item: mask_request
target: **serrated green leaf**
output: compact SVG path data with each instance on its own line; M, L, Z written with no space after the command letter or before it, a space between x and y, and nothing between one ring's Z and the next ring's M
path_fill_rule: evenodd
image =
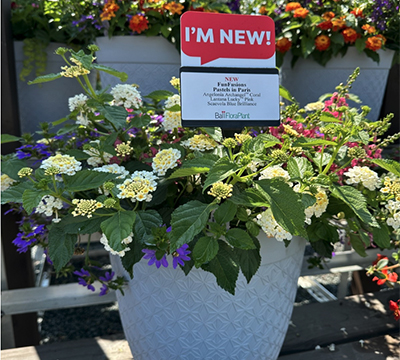
M310 194L302 193L301 196L302 201L304 208L307 208L314 205L316 202L316 198Z
M289 185L284 182L277 179L265 179L256 182L256 189L260 191L263 196L267 198L276 221L287 231L291 234L302 236L306 238L307 234L304 227L305 218L304 209L300 195L294 191Z
M205 154L204 156L193 158L195 159L188 160L183 162L182 164L182 168L206 168L211 169L219 158L217 155L209 154Z
M379 223L380 227L381 228L376 227L372 229L373 241L379 248L384 249L389 248L391 244L390 243L390 232L388 226L384 223Z
M234 173L239 169L238 165L234 162L230 161L226 156L217 161L214 166L210 170L206 180L203 187L203 192L205 192L208 187L217 182L221 181L225 179Z
M320 139L307 138L301 137L303 138L299 138L294 142L293 147L308 147L326 145L331 145L336 146L337 144L336 142Z
M93 64L93 68L107 73L114 76L118 77L122 82L126 82L128 80L128 76L125 72L121 72L114 69L110 67L94 63Z
M219 246L219 250L216 256L208 263L202 265L202 269L206 271L210 272L216 277L217 283L221 288L227 291L233 295L235 294L236 283L239 273L239 265L234 261L233 256L233 252L231 248L227 245L220 241Z
M330 123L339 123L342 121L340 120L331 114L327 112L323 112L320 116L320 120L321 122Z
M106 218L102 216L93 216L92 218L88 218L84 216L77 216L75 217L70 214L62 218L61 222L58 224L62 224L64 232L70 234L92 234L101 231L101 224ZM102 214L109 213L111 212L103 209L100 209L95 212Z
M212 139L218 142L222 141L223 136L222 131L220 127L205 127L201 128L201 130L208 134Z
M203 264L213 259L216 255L218 253L219 247L218 241L214 237L207 236L199 238L195 245L192 253L192 257L195 262L195 266L198 268Z
M64 153L67 155L74 157L75 159L79 161L86 160L90 157L90 155L80 150L76 149L69 149L71 150L66 150Z
M151 235L153 229L161 226L163 222L161 217L156 210L147 210L145 211L137 211L134 229L135 238L141 243L145 240L148 235Z
M23 207L29 215L33 210L34 208L38 206L39 203L43 196L47 195L49 193L46 191L41 191L29 189L25 190L22 196L23 203Z
M333 185L332 195L341 200L352 209L358 218L367 224L373 227L379 227L379 225L374 217L368 212L366 200L362 193L361 193L356 189L350 186L341 185L343 186Z
M199 233L205 228L211 211L217 208L217 204L205 204L196 200L195 201L191 201L179 207L172 213L171 222L172 229L170 235L171 251L174 251L185 243L189 243Z
M350 234L350 243L355 251L361 256L364 257L368 256L367 255L365 250L365 246L363 242L360 238L360 237L354 234Z
M246 229L248 230L249 234L253 236L253 237L257 237L258 236L260 231L260 227L253 221L247 221L246 224Z
M233 203L229 201L226 201L220 205L216 210L214 213L214 217L215 221L221 225L228 223L234 219L237 210L237 206Z
M28 164L25 160L21 160L17 158L12 158L1 162L1 171L2 173L7 175L11 178L15 180L20 180L18 173L21 168L29 166L28 165Z
M279 95L283 98L291 102L295 102L295 99L286 88L281 85L279 87Z
M258 270L260 266L261 262L261 256L259 251L260 247L259 241L254 236L252 239L254 243L255 248L251 250L234 249L235 253L236 253L238 262L241 270L247 281L248 284L254 275Z
M163 90L156 90L147 95L144 96L152 99L156 101L166 100L170 97L174 95L174 93L169 91Z
M252 239L248 233L242 229L238 228L233 228L229 230L228 230L225 236L226 240L233 246L240 249L245 250L255 249L255 246Z
M23 201L23 193L28 189L33 189L33 186L31 182L25 182L18 184L9 188L8 189L1 192L1 204L12 203L10 202L18 203L22 203Z
M87 170L83 170L78 172L72 176L64 176L65 182L65 186L66 190L73 191L73 192L84 191L92 189L96 189L108 181L116 178L119 174L104 173L96 171Z
M129 113L123 108L122 107L105 105L103 106L99 106L97 107L99 112L109 121L119 130L127 127L127 122L126 120Z
M40 76L31 81L28 81L28 85L43 83L52 81L62 77L61 73L56 73L58 74L51 73L53 74L49 74L41 76Z
M172 179L194 175L202 173L205 173L209 171L209 168L205 167L193 167L189 168L180 168L176 170L170 175L168 179Z
M302 53L304 58L307 58L312 52L315 48L315 45L314 40L303 35L301 39L301 47Z
M122 240L128 237L133 231L133 226L135 222L136 214L134 211L118 211L111 217L101 223L101 229L107 238L109 244L112 249L116 251L121 251L126 247L122 244Z
M49 256L53 263L55 270L58 272L66 265L71 258L74 252L75 243L77 242L77 234L69 234L65 233L60 222L57 224L52 226L49 232L48 237L48 244Z
M1 144L9 143L14 142L22 140L21 139L20 137L17 137L13 135L5 134L1 134Z
M388 159L370 159L370 161L374 163L384 169L390 172L391 172L398 177L400 177L400 163L394 160Z
M250 188L240 192L235 188L234 189L233 195L228 199L232 202L237 205L241 205L247 207L262 207L269 206L269 203L266 198L261 195L257 190Z
M135 116L135 117L131 119L130 124L131 127L142 128L140 127L145 127L149 125L151 121L151 117L149 115L145 114L140 116Z
M167 111L176 112L181 111L181 106L177 104L175 105L171 106L173 107L166 108Z
M294 158L290 158L288 161L287 166L287 170L291 178L294 178L303 179L305 171L313 173L313 169L311 164L308 159L307 159L303 157L296 157Z
M246 153L246 154L251 153L263 153L264 149L267 148L274 146L277 144L281 143L281 141L272 135L268 134L261 134L256 137L250 140L251 141L246 141L245 143L242 147L242 151Z

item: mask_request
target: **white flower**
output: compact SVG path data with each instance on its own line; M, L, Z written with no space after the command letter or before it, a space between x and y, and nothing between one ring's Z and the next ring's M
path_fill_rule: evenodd
M153 160L152 166L155 173L160 176L165 175L166 171L170 169L175 168L177 165L177 160L181 157L181 153L180 151L176 149L171 148L169 149L161 150L161 151L157 153Z
M261 226L262 229L268 237L275 237L279 241L283 241L284 239L288 240L292 240L292 235L281 227L276 221L272 213L271 209L267 209L267 210L257 216L256 223Z
M0 183L1 192L7 190L15 181L7 175L6 174L2 174L1 177L1 185Z
M279 165L275 165L267 168L260 173L260 175L259 180L266 179L270 179L274 178L279 177L283 178L287 183L290 179L289 173L280 166Z
M114 87L110 91L114 98L114 102L118 105L122 105L126 108L133 109L139 109L142 104L142 99L140 94L136 87L128 84L119 84Z
M38 205L36 208L35 213L45 214L47 216L52 216L54 212L58 209L62 209L63 205L62 201L50 195L47 195L43 196Z
M107 163L107 165L113 156L113 155L106 152L101 153L99 149L95 147L92 147L85 149L82 151L91 156L91 157L87 159L87 163L91 166L96 166L96 167L103 164L103 163ZM99 140L95 140L90 143L94 143L98 144L101 142Z
M70 112L72 112L77 109L81 111L86 111L87 109L86 102L89 98L85 95L84 94L80 94L68 99L70 100L67 101L69 102L69 108Z
M201 151L210 150L214 149L217 145L217 143L211 138L203 134L199 134L201 135L195 135L191 138L185 141L181 141L181 145L187 147L192 150L196 150Z
M116 164L109 164L105 165L101 166L103 167L98 167L91 169L95 171L102 172L115 174L119 174L121 175L116 178L118 179L122 179L126 178L129 174L129 171L126 170L124 166L120 166Z
M104 246L105 250L110 252L111 254L121 256L119 257L123 257L127 251L132 250L128 247L125 247L124 250L117 252L119 251L116 251L109 246L109 243L107 237L106 238L105 234L102 234L100 241ZM133 233L129 233L131 234L126 238L121 241L121 243L127 245L132 242Z
M145 171L137 171L132 174L130 178L126 179L122 184L116 186L121 192L117 195L119 199L130 198L132 202L138 201L143 201L150 202L152 199L152 195L149 193L155 191L157 187L156 181L157 177L151 172Z
M349 177L346 181L347 184L358 184L360 183L370 190L375 190L379 185L379 178L376 172L372 171L367 167L354 166L356 167L351 168L343 174Z
M47 169L51 168L55 170L58 174L75 175L77 171L81 170L81 163L71 156L58 154L42 161L40 168Z
M167 131L171 130L171 131L175 128L181 127L182 126L181 121L181 112L179 111L165 111L164 114L163 119L164 119L162 124L165 130Z
M81 113L77 116L76 124L80 125L85 126L89 125L90 122L87 116L88 115L85 115Z
M391 226L396 230L400 228L400 201L389 200L387 204L384 206L389 210L391 217L387 217L386 223L390 226Z
M318 101L318 102L309 103L303 108L307 111L315 111L324 109L325 106L323 102Z
M318 218L325 212L329 203L329 201L328 197L326 193L323 189L319 188L317 194L312 196L316 197L316 202L311 206L305 209L306 220L304 221L308 224L311 224L311 217L314 215Z
M254 160L250 162L247 166L253 173L257 172L258 167L261 165L258 161L254 161Z
M165 102L165 109L171 108L172 107L176 105L180 105L180 95L176 94L168 98Z

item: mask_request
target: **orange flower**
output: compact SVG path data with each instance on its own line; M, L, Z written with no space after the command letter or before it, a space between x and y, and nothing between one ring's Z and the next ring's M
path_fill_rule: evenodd
M294 17L297 18L306 18L309 12L309 10L303 8L299 8L294 11Z
M315 45L316 49L320 51L324 51L328 49L331 43L330 38L326 35L320 35L316 37L315 41Z
M285 11L287 12L292 11L297 9L302 8L301 4L297 2L289 2L286 6Z
M346 27L346 23L342 17L341 18L332 20L333 27L333 31L338 31Z
M333 19L335 15L334 13L330 11L331 12L325 12L322 16L323 19L327 20L331 20Z
M133 15L129 23L129 28L133 31L137 32L139 34L143 31L147 29L148 29L148 20L142 15Z
M322 30L326 30L331 29L333 25L331 21L329 20L322 22L316 26Z
M359 36L359 34L357 34L356 30L355 30L352 28L348 28L344 30L343 30L342 34L345 42L348 43L352 44L355 43L355 42Z
M373 26L366 24L362 26L362 29L367 31L369 34L373 34L376 33L376 28Z
M381 35L377 35L371 37L366 40L366 48L375 51L379 50L385 43L386 42L386 38Z
M108 20L112 19L111 18L116 16L115 13L115 12L119 10L120 7L113 1L115 0L110 0L105 4L103 8L103 12L100 15L101 21Z
M164 8L169 11L170 11L172 15L176 14L181 15L184 8L185 7L181 4L173 2L171 2L166 4L165 3Z
M284 37L277 40L276 45L276 50L282 53L284 53L288 51L291 48L292 44L292 43L288 38Z
M265 15L267 12L267 10L265 6L261 6L258 12L259 12L259 14Z
M400 318L400 311L399 307L400 301L399 299L397 302L390 300L389 305L389 309L394 312L394 317L397 322Z
M372 263L373 266L377 265L377 263L381 260L388 260L388 257L380 254L378 252L376 260Z
M357 17L363 17L363 10L359 8L357 8L353 9L350 13L350 14L354 14Z
M384 278L380 278L376 276L371 280L376 281L378 285L382 285L387 281L392 282L396 282L398 278L398 277L397 273L393 272L390 273L389 274L387 269L385 269L380 272L385 276Z

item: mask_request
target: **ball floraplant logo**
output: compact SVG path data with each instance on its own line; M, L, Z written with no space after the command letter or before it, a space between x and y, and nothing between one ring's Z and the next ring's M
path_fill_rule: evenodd
M236 112L238 113L231 113L227 111L223 111L219 112L215 112L215 119L250 119L250 114L248 113Z

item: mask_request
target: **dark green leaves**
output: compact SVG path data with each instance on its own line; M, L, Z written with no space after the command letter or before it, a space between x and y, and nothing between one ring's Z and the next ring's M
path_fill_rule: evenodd
M392 172L395 175L399 177L400 177L400 163L396 161L388 159L371 159L370 161L374 163L388 171Z
M203 193L211 185L217 182L221 181L225 179L236 172L239 168L236 163L231 161L226 157L224 157L217 161L213 167L211 168L203 187Z
M245 231L241 229L237 228L233 228L229 230L228 230L225 236L228 243L234 247L239 249L246 250L255 249L255 246L252 239L249 234Z
M219 249L219 245L217 240L213 237L209 236L204 236L197 241L193 249L192 258L195 262L195 266L198 268L203 264L213 259L216 255Z
M214 213L214 217L215 221L221 225L228 223L234 218L237 210L237 206L233 203L229 201L225 201L227 202L222 203Z
M139 211L136 213L136 217L134 229L135 238L140 242L144 243L148 235L151 235L151 229L156 228L162 225L162 219L158 212L154 210L148 210L144 211Z
M80 191L84 191L97 188L102 185L107 181L114 179L118 175L108 173L104 173L96 171L87 170L83 170L78 172L72 176L65 176L65 185L67 190L76 192Z
M94 69L96 69L105 72L109 74L117 77L123 82L127 81L128 77L128 76L125 72L121 72L114 69L110 67L94 63L92 65Z
M98 109L103 116L109 121L118 129L122 129L128 126L127 125L126 118L127 120L128 113L123 107L115 106L103 105L105 106L99 105L98 104Z
M71 258L74 252L75 244L77 240L77 234L69 234L65 233L61 224L61 223L52 226L49 232L48 237L48 242L49 256L52 261L57 272L61 270L67 263Z
M41 76L40 76L31 81L28 81L28 85L37 84L41 83L48 82L55 80L62 77L63 76L59 73L56 74L52 73L53 74L49 74Z

